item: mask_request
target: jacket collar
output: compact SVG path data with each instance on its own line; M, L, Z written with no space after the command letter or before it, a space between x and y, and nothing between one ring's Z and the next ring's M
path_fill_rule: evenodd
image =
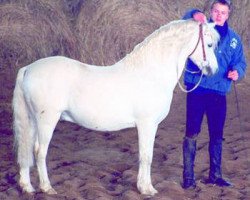
M217 30L221 37L225 37L227 35L228 31L228 22L226 21L223 26L216 25L215 28ZM212 18L211 20L210 18L210 22L213 22Z

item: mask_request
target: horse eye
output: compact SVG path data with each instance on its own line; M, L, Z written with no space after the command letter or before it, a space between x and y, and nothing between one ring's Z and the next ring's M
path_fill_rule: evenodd
M208 44L208 47L211 48L212 46L212 44Z

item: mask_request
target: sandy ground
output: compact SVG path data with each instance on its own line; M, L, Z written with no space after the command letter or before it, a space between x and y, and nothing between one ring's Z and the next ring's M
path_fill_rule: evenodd
M139 194L136 188L136 182L138 167L138 151L137 134L135 129L128 129L116 132L95 132L67 122L60 122L56 128L49 150L47 161L50 180L58 195L45 195L39 189L37 171L33 167L31 175L32 182L37 191L34 195L23 194L17 183L19 175L13 149L13 133L11 127L12 116L10 104L5 102L2 95L1 103L0 120L0 200L25 199L65 199L70 200L77 199L97 199L106 200L113 199L134 200L141 199L164 200L185 200L189 199L204 200L245 200L250 199L250 119L248 104L250 100L250 80L248 75L242 82L236 85L240 109L240 120L239 120L235 98L234 89L228 96L228 115L225 130L225 136L223 156L223 174L234 183L234 188L222 188L211 185L204 185L201 181L208 176L209 167L208 152L208 134L205 122L198 140L198 149L195 169L198 187L194 190L186 191L181 188L182 176L182 140L185 128L185 94L176 88L170 113L166 119L160 124L155 143L152 167L152 183L159 192L155 197L149 198Z

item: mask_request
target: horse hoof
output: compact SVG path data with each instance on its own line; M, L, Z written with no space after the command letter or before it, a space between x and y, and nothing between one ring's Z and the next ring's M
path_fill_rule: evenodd
M141 188L138 190L142 193L141 194L151 197L158 193L158 191L152 186L147 187L149 188Z
M51 187L51 188L46 189L42 189L43 192L50 195L54 195L58 193Z
M50 188L46 193L50 195L54 195L58 193L52 188Z

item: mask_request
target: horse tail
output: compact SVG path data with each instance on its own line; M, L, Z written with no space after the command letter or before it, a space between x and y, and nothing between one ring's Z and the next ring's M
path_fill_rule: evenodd
M29 117L29 112L27 104L25 98L23 87L23 81L25 74L26 70L26 66L22 68L18 71L16 83L13 96L13 100L12 104L13 108L13 115L14 119L13 123L14 135L15 135L14 140L14 146L17 156L17 160L18 164L22 167L29 167L33 166L34 162L34 157L33 153L35 137L34 134L34 126L32 126L31 117L30 115Z

